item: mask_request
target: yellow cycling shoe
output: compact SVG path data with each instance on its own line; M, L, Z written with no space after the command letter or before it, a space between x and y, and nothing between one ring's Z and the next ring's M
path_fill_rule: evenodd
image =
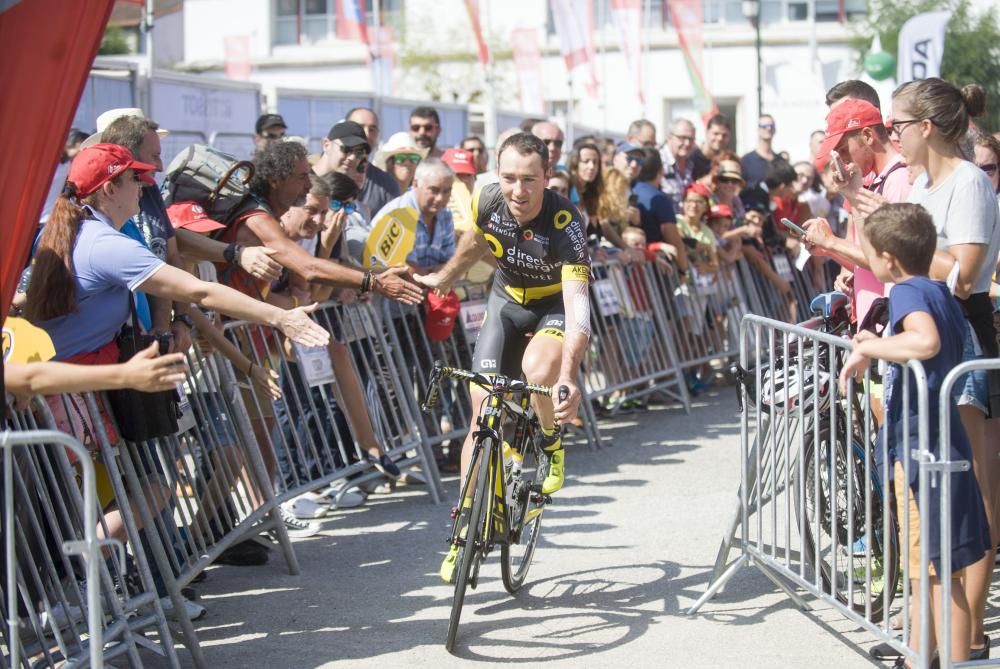
M454 577L454 572L456 567L459 554L459 545L452 545L448 553L442 562L440 567L439 574L442 580L446 583L453 583Z
M563 487L564 481L564 449L560 447L551 451L547 450L545 452L549 459L549 470L542 486L542 493L548 495L558 491Z

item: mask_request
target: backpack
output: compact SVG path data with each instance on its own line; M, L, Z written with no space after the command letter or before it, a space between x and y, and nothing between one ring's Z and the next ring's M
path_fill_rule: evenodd
M241 214L252 209L262 208L259 199L250 190L248 185L254 173L254 165L249 161L241 160L205 144L191 144L175 157L168 167L162 189L163 198L167 207L174 202L197 202L213 220L228 226Z

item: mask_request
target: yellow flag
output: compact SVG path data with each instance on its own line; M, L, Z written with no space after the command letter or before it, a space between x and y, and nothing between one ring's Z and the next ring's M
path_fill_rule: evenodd
M2 343L3 361L8 362L24 363L46 361L55 356L55 350L49 335L43 330L33 325L25 319L14 317L8 317L2 327Z
M404 207L389 211L375 222L364 246L363 264L366 269L374 269L403 265L415 245L417 224L419 215L415 208Z

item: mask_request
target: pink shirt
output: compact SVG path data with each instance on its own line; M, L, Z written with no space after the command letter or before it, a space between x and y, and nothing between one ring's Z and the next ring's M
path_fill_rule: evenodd
M901 154L897 154L872 181L868 189L880 193L890 203L906 202L911 188L908 173ZM854 272L854 312L857 323L862 322L876 299L886 295L892 284L882 284L870 270L856 265ZM857 228L855 226L853 241L860 246ZM894 168L897 164L902 166Z

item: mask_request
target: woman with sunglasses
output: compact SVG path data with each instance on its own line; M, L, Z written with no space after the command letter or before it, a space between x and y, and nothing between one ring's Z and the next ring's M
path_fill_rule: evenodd
M993 135L983 132L978 132L975 139L974 152L974 160L976 164L986 175L990 180L1000 200L1000 154L1000 139Z
M997 344L989 295L1000 243L1000 219L996 199L996 187L984 171L965 158L961 145L969 128L970 119L982 114L985 108L985 90L974 84L961 89L941 79L933 78L904 83L893 93L891 131L908 163L925 170L913 185L908 201L923 205L931 214L938 233L938 250L931 268L931 278L951 281L968 323L963 360L997 356ZM982 492L991 531L991 546L996 546L1000 538L1000 463L1000 429L987 426L990 394L986 371L970 373L956 384L954 398L958 403L961 420L972 446L975 474ZM976 660L989 655L989 639L984 635L983 618L996 553L994 548L965 571L964 589L971 617L971 633L966 644L953 651L953 658L962 658L963 646ZM880 204L880 198L869 196L860 211L865 214Z
M417 147L409 132L397 132L392 135L382 148L377 152L373 163L387 172L396 180L400 193L405 193L411 187L417 165L427 156L428 149Z

